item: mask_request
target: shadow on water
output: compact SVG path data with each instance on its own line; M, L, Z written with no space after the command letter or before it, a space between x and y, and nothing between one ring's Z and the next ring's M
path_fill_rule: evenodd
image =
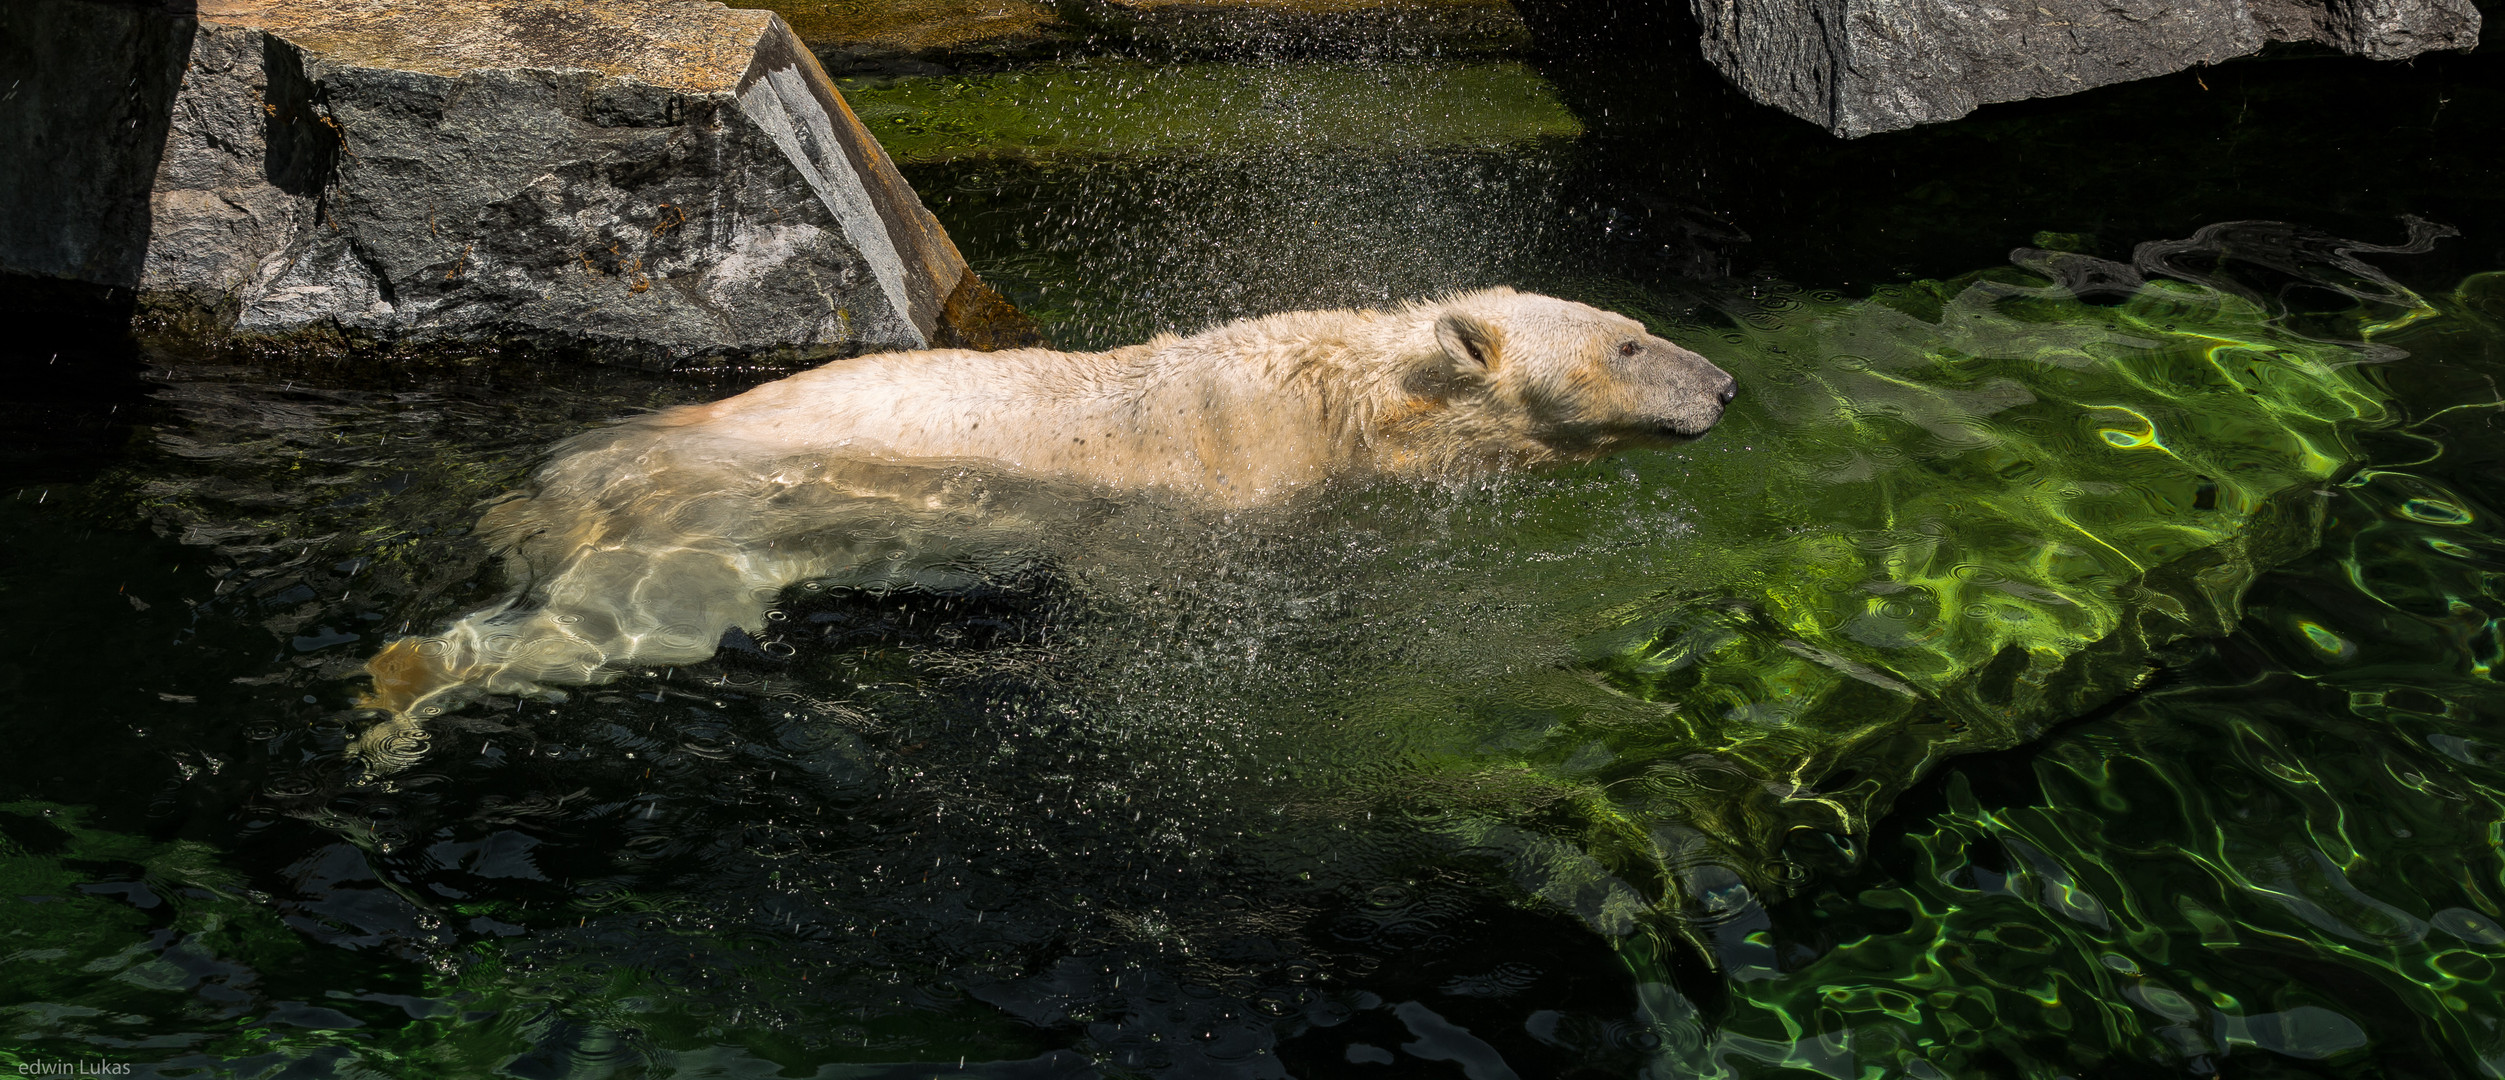
M1517 6L1540 44L1534 63L1589 129L1563 187L1590 226L1574 237L1575 247L1630 274L1761 276L1853 291L1910 276L1939 276L1990 263L2012 247L2057 245L2117 258L2141 238L2183 235L2222 219L2292 219L2344 236L2383 236L2397 217L2413 214L2457 226L2473 239L2421 264L2429 280L2452 280L2505 262L2505 160L2493 153L2494 118L2505 105L2505 51L2493 31L2473 54L2428 53L2401 65L2333 55L2315 46L2272 45L2259 57L2048 99L1987 105L1959 122L1846 140L1744 96L1691 49L1659 44L1696 40L1698 30L1684 3L1520 1Z
M2127 260L2134 244L2228 220L2298 220L2341 236L2391 239L2406 215L2449 224L2465 237L2406 268L2411 281L2442 285L2505 261L2505 165L2490 150L2500 112L2499 51L2424 56L2406 65L2285 53L2047 100L1987 106L1958 123L1845 141L1762 105L1628 34L1611 49L1535 60L1572 122L1508 120L1476 129L1438 117L1406 120L1421 133L1371 150L1342 144L1333 97L1295 67L1211 66L1198 78L1240 87L1240 101L1190 99L1199 110L1247 109L1268 122L1263 137L1196 143L1155 133L1165 106L1115 116L1095 102L1164 101L1158 80L1103 64L1076 73L1081 89L1034 87L1014 128L1051 149L1033 152L987 132L1002 119L944 94L924 96L901 80L846 87L876 129L888 107L928 108L930 126L965 125L959 144L908 145L905 170L969 256L1072 346L1093 347L1284 307L1366 302L1501 282L1572 294L1579 280L1635 280L1698 292L1771 281L1859 294L1893 281L1954 276L2028 246ZM1383 62L1351 69L1394 89L1446 78L1438 67ZM989 76L924 81L981 87Z
M14 329L0 344L0 367L10 382L9 393L0 396L0 466L17 484L84 483L116 456L130 437L149 389L141 376L145 367L126 330L135 307L131 290L67 282L0 277L0 322Z
M7 227L0 231L0 262L17 272L0 275L0 321L11 329L0 342L0 368L11 385L0 401L0 469L20 483L76 482L93 476L94 463L110 458L126 438L141 396L140 362L123 331L133 314L151 227L149 195L196 29L193 0L140 0L117 3L68 1L10 5L0 12L0 69L9 81L0 91L0 205L10 208Z

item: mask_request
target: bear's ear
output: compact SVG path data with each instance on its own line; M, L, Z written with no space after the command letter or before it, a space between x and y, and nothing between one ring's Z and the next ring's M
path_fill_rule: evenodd
M1448 364L1447 372L1462 380L1477 381L1491 376L1498 361L1500 336L1493 326L1467 312L1448 311L1439 316L1435 325L1436 336Z

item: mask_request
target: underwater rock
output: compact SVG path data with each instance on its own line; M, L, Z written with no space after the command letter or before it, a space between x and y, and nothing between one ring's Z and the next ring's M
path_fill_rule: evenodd
M2270 42L2314 42L2377 60L2405 59L2433 49L2468 49L2476 45L2482 17L2469 0L2217 0L2182 5L2149 0L1937 0L1903 4L1885 0L1691 0L1706 58L1751 98L1809 120L1847 138L1958 118L1982 104L2067 94L2252 54Z
M213 314L217 329L257 333L341 331L380 339L518 337L607 359L659 364L694 355L784 352L813 356L943 345L990 347L1033 339L1031 328L980 281L794 35L775 15L693 0L597 5L551 0L484 0L413 7L376 1L209 0L192 12L76 2L11 8L7 39L31 50L32 84L0 125L0 139L17 145L0 199L32 227L0 240L0 270L127 288ZM126 99L79 91L138 58Z

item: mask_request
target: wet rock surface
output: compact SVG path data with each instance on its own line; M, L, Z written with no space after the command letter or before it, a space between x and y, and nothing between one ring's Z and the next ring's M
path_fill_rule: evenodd
M374 2L214 1L195 10L136 9L73 0L10 13L10 38L49 57L34 86L84 110L28 109L0 118L0 136L20 144L6 202L32 209L40 225L0 243L0 269L121 287L211 313L218 328L265 334L317 329L380 338L519 338L604 359L663 364L693 355L783 353L805 357L934 345L997 346L1032 332L981 283L789 29L770 13L667 0L627 5L508 0L407 7ZM128 100L77 98L82 63L136 67Z
M1706 60L1753 99L1850 137L1954 119L1983 104L2067 94L2254 54L2269 42L2312 42L2371 59L2398 60L2436 49L2467 49L2476 45L2482 19L2470 0L2206 0L2198 3L2116 0L1690 0Z

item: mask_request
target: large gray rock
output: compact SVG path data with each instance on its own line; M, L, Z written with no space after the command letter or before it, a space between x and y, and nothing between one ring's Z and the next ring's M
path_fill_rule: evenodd
M0 270L123 286L208 309L234 331L270 333L333 328L380 338L508 336L646 363L712 353L792 352L807 356L959 343L988 347L1018 335L1016 316L969 271L953 245L779 17L692 0L583 3L566 0L204 0L194 12L75 0L50 0L0 14L0 58L30 58L34 96L1 109L0 207L33 226L0 233ZM137 57L127 94L96 92Z
M2433 49L2466 49L2476 45L2481 19L2471 0L1688 0L1701 26L1704 56L1751 97L1849 137L1953 119L1987 103L2060 95L2249 55L2271 41L2313 41L2374 59L2402 59Z

